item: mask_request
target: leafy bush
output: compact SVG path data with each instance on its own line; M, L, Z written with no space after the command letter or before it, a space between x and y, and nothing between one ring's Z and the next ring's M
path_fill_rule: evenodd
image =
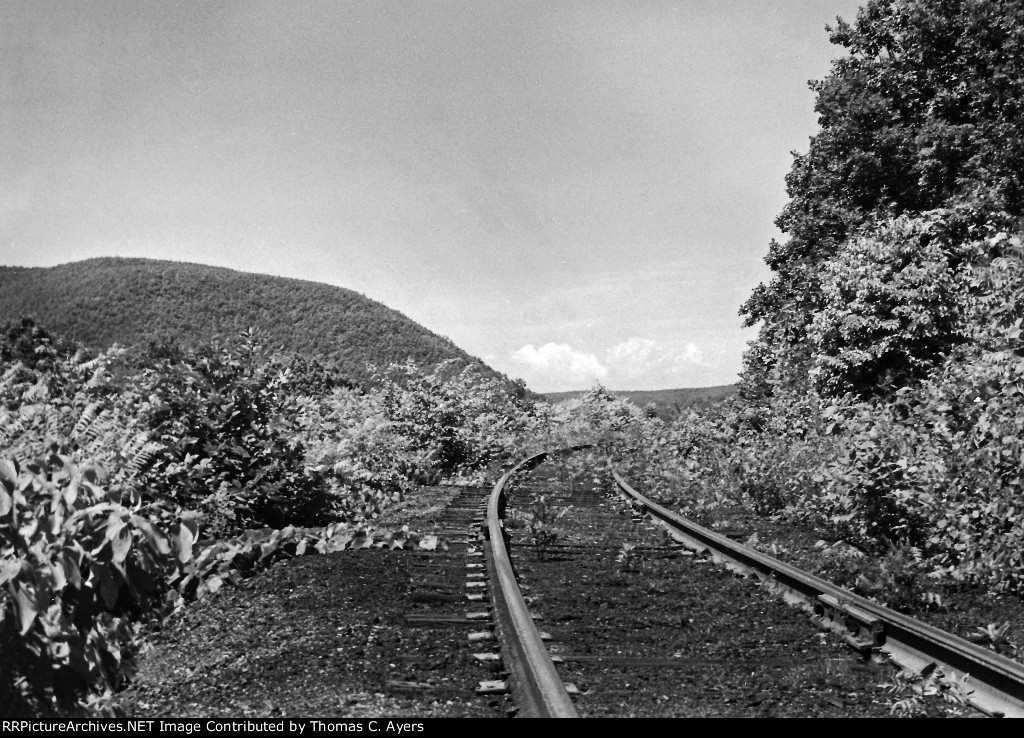
M480 477L488 465L509 458L532 431L536 413L520 394L473 371L423 371L408 363L381 374L378 388L359 393L322 368L264 352L257 333L248 330L237 340L192 350L157 344L140 355L114 349L94 357L26 320L0 335L0 455L10 458L0 463L0 648L4 663L18 665L0 677L5 716L83 713L96 707L95 696L118 687L124 679L137 617L162 602L180 603L210 592L284 556L368 546L433 548L439 542L407 530L381 532L364 524L418 483L446 476ZM220 539L192 558L202 518L205 538ZM263 537L246 529L259 526L276 529ZM319 532L292 526L328 523Z
M500 381L486 377L473 364L456 372L452 362L443 363L428 373L412 362L393 364L375 377L380 389L384 414L394 432L409 440L411 453L422 454L424 464L441 477L481 470L496 460L508 458L516 447L516 438L525 428L526 405Z
M257 330L243 331L236 342L214 343L202 350L164 348L152 350L142 372L134 379L134 393L141 399L139 419L148 431L151 455L140 463L139 485L148 493L204 514L204 526L212 537L231 535L251 527L281 528L289 524L310 525L329 523L332 503L322 480L305 468L304 448L298 438L298 399L292 392L293 373L281 358L265 354Z
M75 353L76 347L66 340L52 335L30 317L24 317L19 321L7 325L0 341L0 363L7 365L19 364L29 371L45 373L54 368L55 362L69 357Z
M336 518L343 521L352 522L374 519L389 503L400 501L421 476L422 454L412 453L410 440L398 434L386 419L382 398L379 393L346 389L337 390L321 402L303 401L298 420L306 456L307 468L324 479L336 501Z
M825 410L824 416L834 433L841 428L841 434L835 438L835 453L822 464L820 489L801 500L803 513L841 539L880 551L893 544L920 545L933 501L933 490L943 482L947 470L941 456L933 445L921 445L915 429L905 422L900 410L890 414L888 405L863 403L847 405L836 404ZM906 398L910 391L905 389L900 396Z
M973 250L970 243L949 232L952 222L949 211L934 211L915 218L905 216L881 222L870 232L845 243L837 255L823 265L822 285L823 305L813 318L809 333L814 349L813 383L820 395L835 397L851 392L864 396L886 393L928 376L950 353L952 347L968 338L966 319L968 284L963 266Z
M366 391L338 390L320 401L303 401L299 418L308 467L328 481L338 502L338 519L351 522L373 519L388 504L400 500L418 484L436 483L444 478L479 483L489 467L518 454L534 423L533 408L503 383L482 375L471 366L456 372L448 363L429 371L409 362L393 365L375 374L374 388Z
M0 458L0 656L6 667L0 675L0 700L6 707L6 716L34 716L82 712L92 691L114 689L124 680L124 651L133 633L130 617L158 604L171 574L190 559L196 528L187 516L172 517L146 512L137 497L126 499L105 487L107 475L96 465L76 466L55 441L44 457L23 463Z
M546 495L540 495L534 499L525 514L527 527L536 552L542 557L541 547L550 546L558 539L558 533L553 524L569 510L566 506L556 513Z
M78 463L97 461L107 469L118 470L114 480L119 483L127 479L122 470L144 440L132 406L119 400L119 387L113 375L124 353L115 347L92 358L85 350L53 337L30 321L25 320L7 332L0 346L0 376L0 451L14 458L30 460L48 453L52 438L64 439L67 453ZM24 362L25 355L31 355L34 361ZM12 351L12 340L18 347Z

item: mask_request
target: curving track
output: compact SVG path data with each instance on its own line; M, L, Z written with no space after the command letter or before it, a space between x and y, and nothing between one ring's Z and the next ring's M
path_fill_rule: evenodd
M534 623L514 573L508 553L503 522L505 489L511 478L536 466L546 460L549 454L545 452L526 459L503 476L496 485L489 499L487 507L486 536L489 542L487 559L491 582L491 596L505 663L509 671L520 715L526 717L578 717L577 712L544 645L540 634Z
M633 507L611 502L588 488L566 496L566 478L552 479L553 460L580 447L531 456L502 477L489 497L485 526L487 561L495 622L510 686L521 716L786 714L825 715L888 714L888 702L879 699L880 674L893 674L877 655L881 652L906 669L939 669L968 686L967 700L985 714L1024 716L1024 666L973 644L875 604L677 516L640 495L617 473L618 490ZM550 508L568 512L573 524L558 520L559 537L531 547L523 513L543 494ZM827 644L798 612L768 592L801 606L820 627L837 633ZM711 597L694 592L720 592L736 602L714 612ZM644 598L662 598L654 616L643 615ZM751 581L722 576L721 562ZM643 572L627 568L622 561L641 559ZM854 649L846 657L835 653L839 641ZM800 675L816 676L811 687L800 687ZM508 488L518 487L506 516ZM548 479L541 473L525 474L544 464ZM566 581L569 572L588 581ZM657 535L656 526L665 527L670 535ZM528 580L530 603L522 592Z
M947 676L963 683L971 690L966 701L985 713L1024 718L1024 665L954 635L882 606L696 524L657 504L638 493L614 470L613 475L621 492L641 510L650 514L666 527L672 536L692 549L712 551L723 561L747 575L754 576L787 598L811 610L817 623L839 633L853 648L863 651L879 650L905 669L920 671L940 667Z

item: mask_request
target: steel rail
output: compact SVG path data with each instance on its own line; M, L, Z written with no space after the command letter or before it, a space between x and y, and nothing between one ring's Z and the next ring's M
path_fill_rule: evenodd
M963 695L970 704L987 714L1024 718L1024 665L949 633L896 612L690 521L645 497L635 490L613 469L612 474L621 492L667 527L675 539L694 549L711 551L716 558L747 574L755 574L765 583L779 590L786 599L809 606L817 623L843 634L850 645L866 653L876 648L887 654L903 668L920 672L940 667L945 675L958 681L972 692Z
M546 460L552 452L541 452L522 461L501 477L493 489L487 505L486 531L490 546L488 565L491 583L491 595L504 659L512 680L512 689L521 717L578 717L578 713L554 665L530 614L514 574L506 545L502 518L506 502L505 489L508 482L515 474L531 469Z

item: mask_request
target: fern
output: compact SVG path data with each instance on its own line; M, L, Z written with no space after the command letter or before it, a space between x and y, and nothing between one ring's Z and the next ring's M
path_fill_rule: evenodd
M144 444L135 454L132 459L128 462L127 467L133 474L141 474L144 469L153 461L158 452L162 451L164 447L162 443L151 441Z
M49 389L44 377L40 376L35 384L28 388L23 395L22 400L26 402L43 402L49 398Z
M85 389L94 389L102 385L106 377L106 366L104 365L97 367L90 378L85 385Z
M25 432L25 428L20 413L14 412L10 412L0 407L0 448L9 448L14 445L14 440L22 436Z
M123 446L126 429L117 420L109 408L105 408L101 402L92 402L83 410L70 435L83 450L89 449L95 452L117 455L117 450Z
M84 362L73 361L73 365L76 371L84 374L98 369L102 370L106 364L105 356L101 355Z
M19 374L23 372L31 374L22 362L19 361L10 366L0 377L0 392L4 392L15 383Z
M129 440L125 443L121 451L122 458L133 458L145 445L149 440L149 435L144 432L138 432Z
M87 434L102 411L100 402L93 402L86 406L71 432L71 438L85 437L89 437ZM94 438L96 434L92 432L90 437Z

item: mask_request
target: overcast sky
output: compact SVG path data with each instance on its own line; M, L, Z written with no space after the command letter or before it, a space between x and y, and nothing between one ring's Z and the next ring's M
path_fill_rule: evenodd
M825 77L837 52L823 28L839 15L853 21L859 2L844 0L553 1L484 0L224 1L1 0L0 5L0 265L49 266L103 255L173 259L324 282L356 290L403 313L539 392L591 387L596 381L612 389L658 389L732 383L753 330L742 330L737 310L758 282L770 277L762 259L786 198L784 180L794 150L804 151L817 126L808 79Z

